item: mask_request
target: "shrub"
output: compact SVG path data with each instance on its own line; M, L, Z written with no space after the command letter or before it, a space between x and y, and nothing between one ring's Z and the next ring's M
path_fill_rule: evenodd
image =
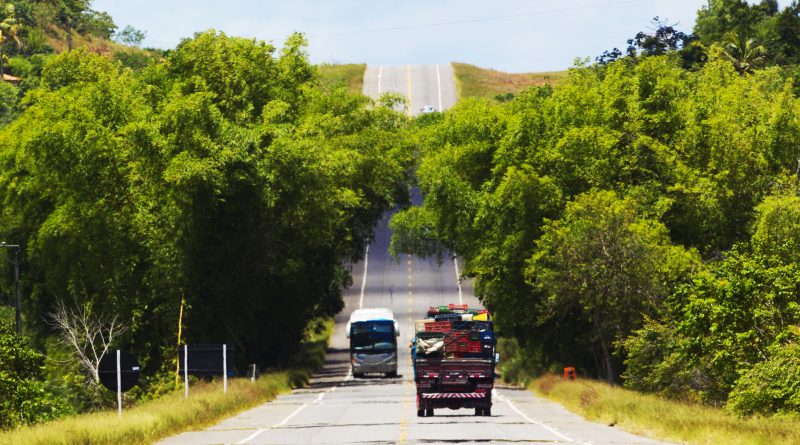
M55 398L41 379L43 370L44 356L30 347L27 338L14 332L11 324L0 322L0 428L7 428L55 418L67 412L67 408L62 401Z
M739 415L800 413L800 344L792 344L778 347L773 356L769 359L754 366L738 380L730 396L727 407L731 411Z

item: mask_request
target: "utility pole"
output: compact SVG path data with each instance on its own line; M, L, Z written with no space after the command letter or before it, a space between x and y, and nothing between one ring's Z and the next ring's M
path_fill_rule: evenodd
M14 273L15 279L15 322L17 335L21 333L20 299L19 282L19 253L20 245L8 244L5 242L0 243L0 247L15 249L14 256L14 260L8 260L14 265L15 269Z

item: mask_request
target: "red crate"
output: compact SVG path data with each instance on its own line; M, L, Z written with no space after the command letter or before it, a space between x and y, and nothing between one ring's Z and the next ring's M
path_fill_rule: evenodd
M482 352L482 348L480 345L480 344L477 346L470 344L467 346L467 350L464 352L473 353L480 353Z
M459 305L457 304L449 304L448 306L449 310L464 310L464 311L468 310L468 305L466 304Z
M448 321L440 321L436 322L425 322L425 332L441 332L446 333L451 331L452 327L452 323Z
M469 339L469 332L452 331L448 331L446 334L444 339L445 345L452 344L450 343L464 342Z
M445 343L445 352L468 353L478 353L483 352L479 343L477 345L471 342L462 340L455 342Z

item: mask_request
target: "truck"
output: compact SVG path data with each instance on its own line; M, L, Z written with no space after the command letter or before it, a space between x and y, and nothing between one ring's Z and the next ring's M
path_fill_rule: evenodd
M417 394L416 395L417 417L432 417L437 409L474 409L475 416L491 416L492 396L496 365L500 355L495 352L496 342L492 321L486 309L471 309L466 305L451 304L446 306L430 307L425 320L417 321L415 337L411 345L411 353Z
M371 308L354 310L346 326L346 335L349 340L350 359L352 375L356 378L361 378L370 373L381 373L390 378L397 377L398 362L397 345L397 338L399 334L399 326L391 310L386 308Z

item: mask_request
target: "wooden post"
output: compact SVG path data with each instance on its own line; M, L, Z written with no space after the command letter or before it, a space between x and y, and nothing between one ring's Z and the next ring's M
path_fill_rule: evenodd
M180 308L179 313L178 327L177 336L177 345L179 349L181 344L182 328L182 322L183 312L185 301L185 299L182 295ZM178 359L176 362L176 370L175 385L176 390L179 384L180 378L180 362Z

